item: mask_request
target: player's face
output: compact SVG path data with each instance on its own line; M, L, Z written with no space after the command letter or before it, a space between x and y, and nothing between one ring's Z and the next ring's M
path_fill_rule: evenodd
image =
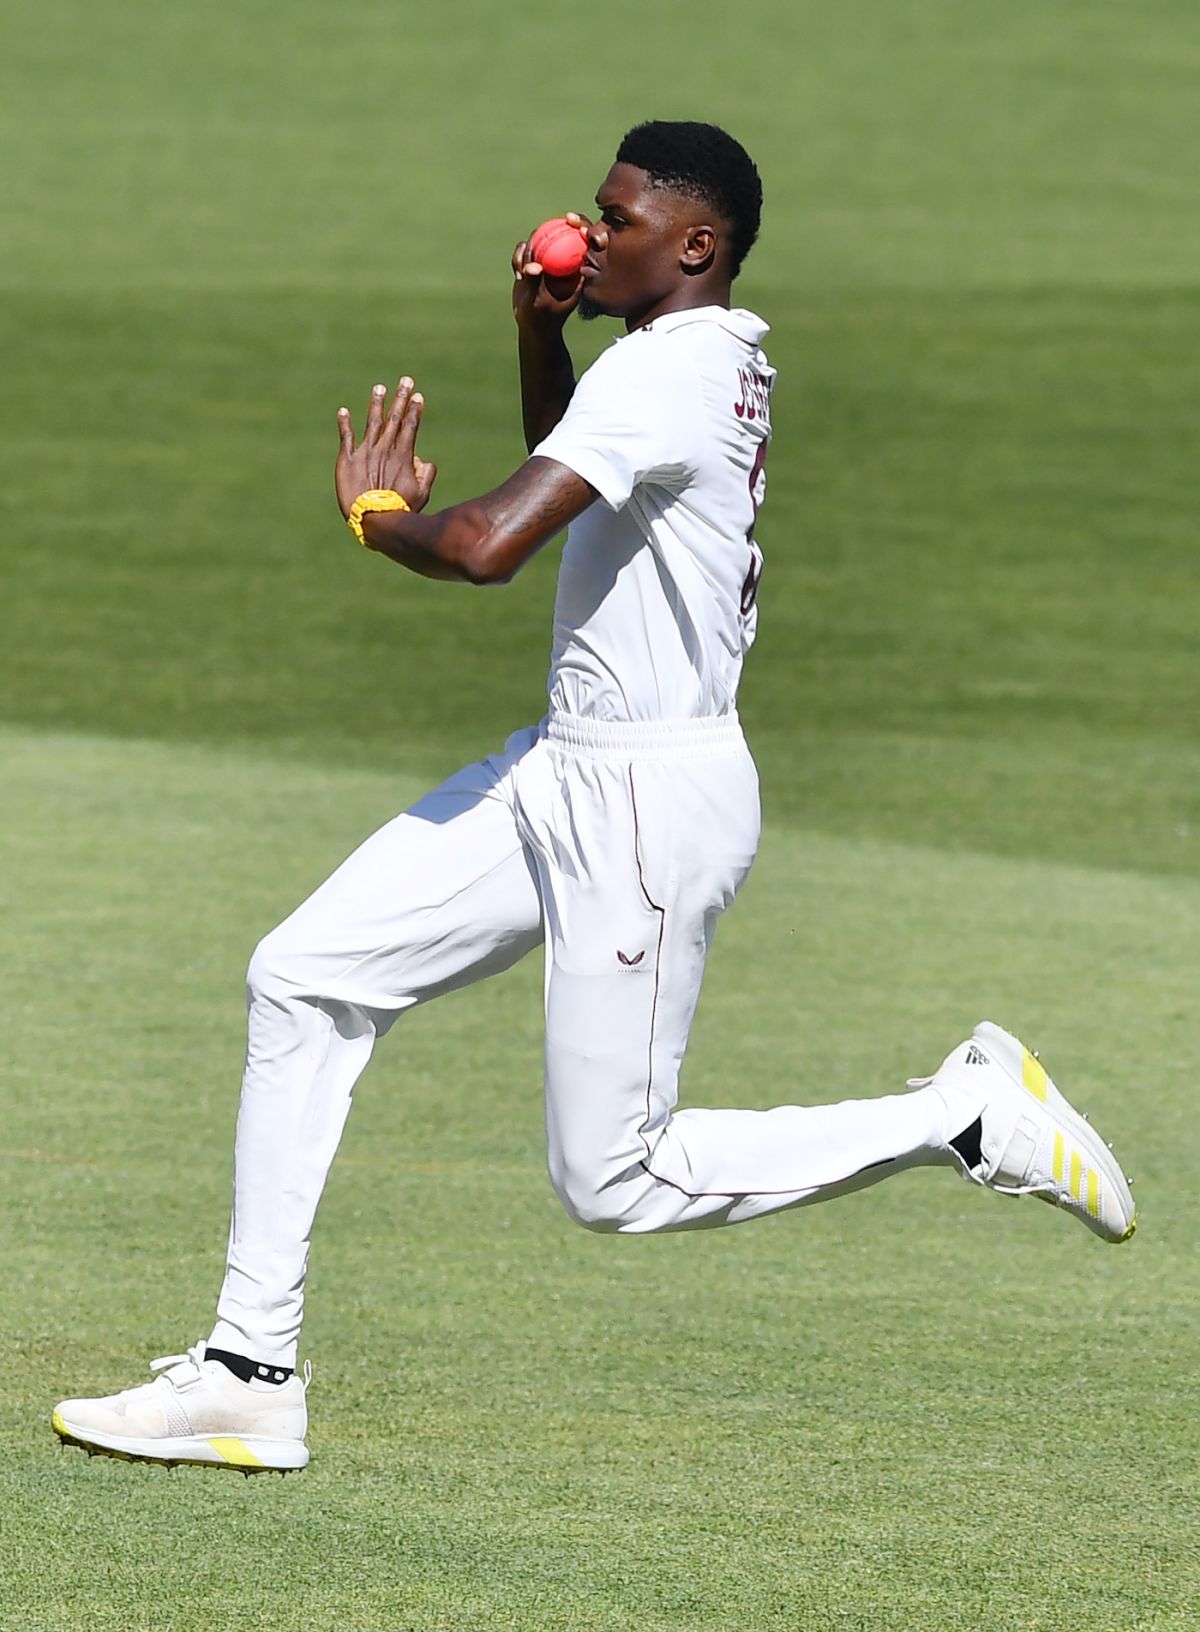
M588 251L583 270L584 288L578 311L583 318L601 315L624 318L628 327L633 329L692 294L693 276L712 264L716 235L714 227L703 224L703 206L654 184L642 169L617 162L596 194L598 218L589 231Z

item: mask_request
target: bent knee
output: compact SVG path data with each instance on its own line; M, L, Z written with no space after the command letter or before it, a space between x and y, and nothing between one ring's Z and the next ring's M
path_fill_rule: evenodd
M595 1176L584 1171L552 1164L550 1172L552 1187L564 1209L573 1222L590 1231L597 1233L614 1233L620 1228L621 1214L616 1195L610 1187L600 1184Z
M246 977L247 992L252 996L269 996L293 990L295 981L292 959L277 931L272 931L259 942L250 959Z

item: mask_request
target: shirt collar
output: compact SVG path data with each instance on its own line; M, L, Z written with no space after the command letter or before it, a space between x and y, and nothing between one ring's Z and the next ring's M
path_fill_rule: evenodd
M697 322L713 322L724 328L745 344L757 346L769 331L769 325L755 313L743 308L726 308L713 305L666 313L633 333L665 332Z

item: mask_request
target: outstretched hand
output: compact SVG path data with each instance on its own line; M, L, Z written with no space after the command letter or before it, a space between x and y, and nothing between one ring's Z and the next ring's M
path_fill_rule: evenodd
M514 317L520 327L561 327L578 303L584 284L581 272L565 278L550 277L530 254L529 239L524 239L515 246L512 259L514 277L513 298ZM588 219L576 212L568 212L565 218L570 225L587 230L590 226Z
M335 467L336 492L343 516L347 516L359 494L374 489L391 489L401 494L412 511L421 511L428 502L437 471L436 465L419 458L415 452L415 441L424 406L424 399L415 389L411 377L400 378L391 405L386 407L386 387L379 383L373 388L362 440L356 447L350 411L343 406L337 413L340 446Z

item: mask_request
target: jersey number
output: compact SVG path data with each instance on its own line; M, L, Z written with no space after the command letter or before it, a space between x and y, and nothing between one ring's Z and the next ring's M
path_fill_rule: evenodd
M743 616L747 616L755 604L763 567L763 554L754 537L754 529L758 512L765 497L766 485L765 463L769 444L765 438L759 443L749 478L749 485L754 515L747 533L747 542L750 553L750 563L741 589L740 608Z

